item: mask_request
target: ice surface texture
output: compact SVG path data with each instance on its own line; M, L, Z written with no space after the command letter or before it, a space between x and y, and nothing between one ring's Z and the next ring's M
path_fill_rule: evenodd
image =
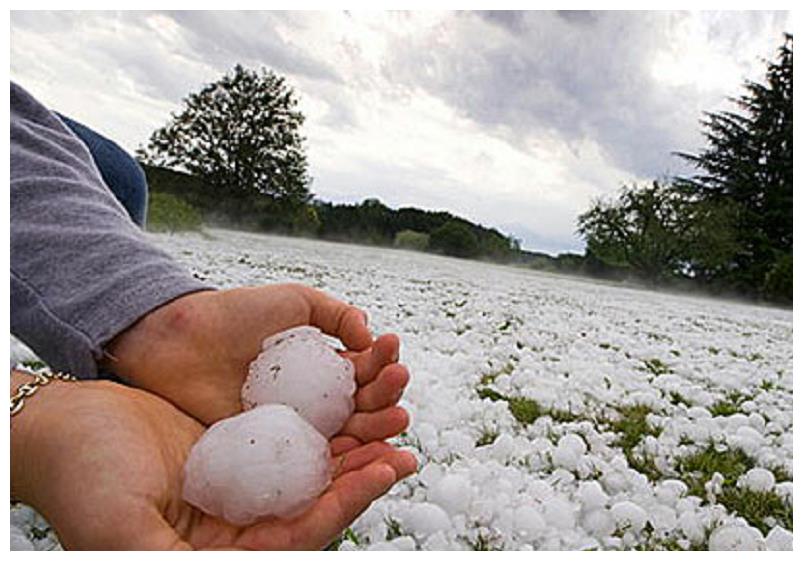
M236 525L247 525L264 516L292 517L309 507L330 482L331 476L330 448L327 439L289 407L282 405L265 405L220 421L209 428L194 446L185 465L184 500L213 516L219 516Z
M351 361L340 356L326 343L318 328L305 326L287 330L264 340L261 354L251 363L241 396L244 409L249 409L257 405L273 403L283 403L293 408L328 439L338 433L354 410L353 395L356 389L353 365Z

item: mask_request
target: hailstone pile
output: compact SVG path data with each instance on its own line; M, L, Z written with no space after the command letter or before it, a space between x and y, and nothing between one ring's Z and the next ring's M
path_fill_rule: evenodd
M354 409L353 395L356 389L353 362L340 356L326 343L318 328L298 327L269 337L262 343L262 352L251 364L241 395L244 412L213 424L193 447L185 465L184 500L207 513L222 518L235 525L244 526L266 516L293 517L307 509L331 482L332 470L328 439L339 432Z

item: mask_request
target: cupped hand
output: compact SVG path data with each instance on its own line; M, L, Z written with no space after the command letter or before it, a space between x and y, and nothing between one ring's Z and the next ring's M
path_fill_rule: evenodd
M347 436L336 437L331 443L338 471L331 485L305 513L291 520L271 518L241 529L205 514L181 500L183 466L190 449L205 427L167 402L147 392L108 382L95 381L72 383L52 383L27 402L22 412L11 420L12 491L16 497L38 509L52 525L64 547L72 549L320 549L329 543L377 498L386 492L394 483L416 470L415 458L383 442L356 444Z
M345 426L342 435L349 439L365 442L387 438L401 432L408 423L407 413L396 405L409 378L407 370L398 363L399 341L395 335L385 335L374 340L366 324L365 314L357 308L329 296L318 290L300 284L278 284L265 286L193 293L175 300L153 311L114 339L106 349L110 359L104 364L124 380L162 396L206 425L241 411L240 391L250 363L258 354L265 337L295 326L311 325L340 340L346 348L345 354L355 363L358 388L355 396L356 410Z

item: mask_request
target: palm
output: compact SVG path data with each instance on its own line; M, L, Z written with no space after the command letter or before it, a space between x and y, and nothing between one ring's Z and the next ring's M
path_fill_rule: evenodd
M406 412L395 406L408 379L407 371L398 363L398 340L392 335L373 341L358 310L328 297L321 292L298 285L287 284L192 294L156 311L113 343L110 351L120 359L112 365L119 375L170 400L179 407L207 424L240 412L240 391L249 363L259 353L262 339L292 326L313 325L342 340L349 350L345 354L355 363L357 380L356 412L344 429L344 434L365 442L386 438L400 432L408 422Z
M331 540L374 500L388 490L391 485L416 469L413 457L380 442L360 445L346 437L337 437L332 444L340 468L331 486L307 512L293 520L271 519L246 528L237 528L217 518L206 515L181 500L181 487L184 462L193 444L204 430L202 425L159 398L145 392L102 382L81 384L81 398L61 399L52 414L74 420L48 450L49 456L43 464L58 468L42 472L38 486L40 509L58 531L63 545L68 548L182 549L195 548L296 549L319 549ZM97 430L101 421L104 430Z

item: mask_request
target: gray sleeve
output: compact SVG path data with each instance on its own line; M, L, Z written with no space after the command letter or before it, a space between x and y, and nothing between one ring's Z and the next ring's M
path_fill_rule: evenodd
M17 85L11 83L10 147L11 257L11 331L52 367L85 378L97 377L97 362L103 355L103 346L150 311L184 294L209 288L195 279L164 252L151 245L104 183L85 145L53 114Z

